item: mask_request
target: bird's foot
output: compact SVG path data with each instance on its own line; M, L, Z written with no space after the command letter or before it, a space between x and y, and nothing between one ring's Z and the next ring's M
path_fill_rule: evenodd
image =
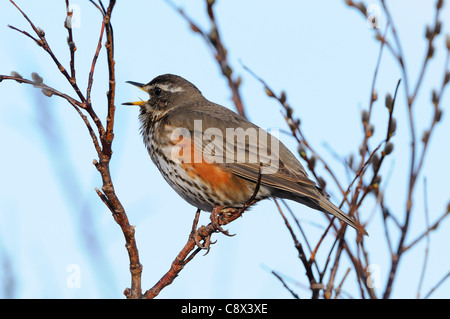
M210 245L214 244L217 242L215 241L211 241L211 237L212 233L206 229L208 228L204 226L202 226L195 232L194 237L195 242L197 246L197 247L201 249L205 249L206 251L205 255L209 253L210 249Z
M215 206L212 211L211 214L210 218L212 227L213 227L216 232L220 232L227 236L233 236L236 234L231 234L226 230L222 228L222 225L228 224L230 222L235 219L235 215L238 214L240 215L238 210L231 208L227 207L227 208L220 206Z

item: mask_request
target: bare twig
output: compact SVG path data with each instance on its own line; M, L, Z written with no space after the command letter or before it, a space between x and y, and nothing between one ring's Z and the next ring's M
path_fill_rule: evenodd
M275 271L271 271L271 272L283 285L291 294L295 299L300 299L300 297L291 289L289 287L285 282L281 276L276 272Z
M429 227L429 214L428 203L427 184L426 179L425 177L423 182L424 192L424 203L425 219L427 231L426 239L427 238L425 250L424 257L423 265L421 275L419 281L417 292L417 299L419 299L421 290L425 276L426 270L428 263L429 252L430 246Z
M166 0L166 3L172 7L177 12L189 23L191 30L201 35L201 36L211 51L217 62L223 75L226 79L229 87L232 93L232 99L237 111L241 116L246 117L245 109L242 100L240 91L241 77L234 78L233 74L233 70L228 60L227 50L223 43L214 12L214 5L215 1L211 1L205 0L206 4L207 14L210 21L211 27L209 32L202 30L182 9L177 7L172 1Z
M449 216L450 216L450 203L447 207L446 211L432 224L421 234L414 239L410 244L404 246L403 251L404 252L405 252L412 248L419 243L422 239L427 238L427 237L430 233L431 232L437 230L437 229L441 224L443 220Z
M307 258L302 245L298 240L291 226L280 207L277 200L275 198L274 201L278 209L278 210L284 221L286 226L289 231L292 238L294 242L294 245L298 252L298 257L302 262L306 271L307 277L310 283L310 288L312 292L312 299L316 299L319 297L319 293L323 286L316 280L312 270L311 266L313 262Z
M351 268L349 267L346 272L340 283L336 289L335 298L333 299L338 299L339 296L341 292L342 287L344 282L351 270Z
M26 79L18 76L16 76L0 75L0 81L5 80L13 80L19 83L24 83L32 85L35 87L42 89L44 93L45 94L49 96L53 95L58 96L64 99L72 105L77 108L81 108L83 109L85 108L85 104L75 99L70 96L55 89L43 83L37 83L33 80Z
M36 34L39 38L39 41L32 37L35 42L40 46L49 54L60 71L66 78L73 88L82 102L84 103L85 99L78 86L68 73L66 69L62 65L56 57L50 47L45 37L45 32L39 28L34 25L34 24L22 10L17 6L13 0L9 0L19 11L28 22ZM13 29L18 30L17 28L12 27ZM24 33L26 32L21 32Z
M72 23L73 12L69 10L69 0L65 0L66 4L67 15L66 18L65 22L65 26L68 31L68 36L67 41L69 46L70 56L71 81L76 81L75 78L75 54L76 48L75 44L73 40Z
M445 275L444 275L442 279L438 281L438 283L425 295L424 299L428 299L445 281L449 278L450 278L450 272L449 272Z

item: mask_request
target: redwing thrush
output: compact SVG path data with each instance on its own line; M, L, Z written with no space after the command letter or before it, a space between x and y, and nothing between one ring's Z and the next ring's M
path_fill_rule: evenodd
M259 186L255 200L271 197L290 199L320 211L327 212L359 231L366 234L364 229L336 206L328 200L328 195L309 179L305 170L297 159L278 139L232 111L220 105L208 101L194 85L180 76L168 74L156 77L146 85L135 82L127 82L140 88L150 95L149 101L123 103L127 105L139 105L141 128L143 139L151 158L165 179L176 192L190 204L204 211L211 212L215 206L240 208L248 200Z

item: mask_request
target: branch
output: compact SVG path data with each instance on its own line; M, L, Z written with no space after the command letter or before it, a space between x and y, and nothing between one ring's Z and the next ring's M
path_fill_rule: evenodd
M162 289L170 285L188 263L203 249L207 249L207 254L211 243L210 239L211 235L219 231L213 221L206 226L202 226L197 229L200 210L197 210L189 237L187 242L180 252L173 261L169 270L154 286L143 294L142 298L147 299L152 299L159 295ZM220 216L216 220L220 226L226 225L241 217L245 210L250 206L245 205L240 209L233 209L216 206L211 214L214 214L216 210ZM201 245L199 240L203 240L205 244Z
M232 75L233 70L229 63L228 58L227 51L222 41L214 13L214 5L215 1L206 0L207 12L210 21L211 27L209 32L202 30L182 9L177 7L171 0L165 0L167 4L180 14L189 24L192 31L201 35L201 36L211 51L220 68L223 75L227 80L228 85L232 93L232 99L235 105L237 111L241 116L246 117L245 109L241 97L240 90L241 78L237 77L235 80Z
M448 272L432 289L428 292L424 298L424 299L428 299L431 295L433 293L449 278L450 278L450 272Z
M270 272L283 284L283 285L291 294L295 299L300 299L300 298L294 291L290 289L283 279L277 272L273 271Z
M64 99L72 105L79 108L85 109L85 104L75 99L70 96L59 91L47 85L42 82L37 82L33 80L26 79L19 75L15 72L12 72L15 74L10 76L6 75L0 75L0 82L4 80L13 80L19 83L24 83L32 85L37 88L41 88L44 95L49 97L53 95L58 96Z
M287 227L294 242L294 246L298 252L298 256L302 263L306 271L306 275L310 283L310 289L312 292L312 299L318 299L320 290L324 287L321 283L318 283L314 276L311 265L313 264L312 259L308 260L301 244L296 237L294 233L290 224L284 215L277 201L274 197L274 201L278 209L278 210L284 221L286 226Z
M41 29L35 26L25 13L17 6L13 0L9 0L19 11L28 22L36 34L39 38L39 40L35 39L25 32L21 30L21 32L30 37L49 54L60 71L66 78L73 88L82 102L84 103L85 99L83 95L77 85L75 80L71 77L56 57L50 47L45 37L45 32ZM9 27L15 30L19 30L17 28L10 26Z
M257 202L255 199L259 191L262 174L261 172L262 164L260 164L260 168L256 185L253 193L248 200L244 203L242 207L238 209L218 206L214 207L210 217L211 221L207 226L201 226L198 230L197 227L200 213L200 209L197 210L190 235L186 244L174 260L168 272L150 289L144 293L143 298L148 299L153 299L159 294L161 290L172 283L187 263L193 259L201 249L207 249L206 255L209 251L211 242L211 235L219 231L229 236L228 231L223 230L221 226L229 224L241 216L249 207ZM204 244L199 243L203 239Z
M75 72L75 52L76 48L73 41L71 22L72 13L68 11L70 1L66 0L67 13L65 26L69 32L68 41L70 52L70 60L71 76L53 53L45 37L45 32L36 26L28 17L14 2L10 0L28 22L38 37L34 37L27 32L20 30L15 27L9 26L10 28L19 32L32 39L49 54L60 71L65 77L79 97L79 101L44 84L42 78L36 74L33 74L33 81L24 79L16 73L11 76L0 75L0 80L14 80L20 83L26 83L42 89L43 93L48 96L55 95L62 97L74 107L84 122L88 129L100 160L94 160L93 163L101 175L103 185L101 190L95 189L98 195L112 213L113 217L121 228L125 238L126 246L130 260L131 288L125 290L125 295L129 298L142 298L141 281L142 266L140 262L134 232L134 226L130 225L126 213L115 192L111 177L109 164L112 156L112 144L114 136L113 132L115 109L114 101L115 95L115 71L113 33L110 21L112 12L116 2L115 0L111 0L106 10L101 0L97 3L91 1L102 14L103 19L98 44L94 56L89 74L86 98L78 87ZM107 61L109 76L109 89L107 95L107 106L108 112L105 129L92 106L90 98L93 81L93 76L97 60L101 47L101 42L106 29L106 39ZM87 116L83 114L82 110L86 111L97 127L99 139L92 128Z

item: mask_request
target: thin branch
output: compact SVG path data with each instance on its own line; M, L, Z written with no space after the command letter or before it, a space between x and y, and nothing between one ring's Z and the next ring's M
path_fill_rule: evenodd
M34 24L22 10L17 6L13 0L9 0L19 11L28 22L40 40L37 41L38 45L39 45L49 54L60 71L66 78L72 86L75 91L82 102L84 103L85 99L74 79L73 80L67 71L62 65L56 57L50 47L45 37L45 32L39 28L37 28ZM13 28L17 31L19 29Z
M428 201L427 184L426 179L425 177L423 182L424 192L424 204L425 220L426 224L427 234L426 238L427 238L424 257L423 265L422 270L419 281L417 291L417 299L419 299L421 290L425 276L426 270L428 263L429 251L430 247L429 226L429 216Z
M276 272L275 271L271 271L271 272L283 285L291 294L295 299L300 299L300 297L292 290L289 287L285 282L281 276Z
M102 42L105 26L104 22L102 22L101 30L99 39L95 53L92 61L91 68L89 75L87 88L86 95L87 104L90 105L91 103L91 93L93 82L93 76L96 64L102 44L101 45Z
M450 278L450 272L449 272L440 280L439 280L437 284L425 295L424 299L428 299L445 281L449 278Z
M331 293L333 289L335 277L336 276L339 264L340 258L341 253L343 249L343 241L339 241L339 243L336 255L334 264L331 270L330 277L328 282L327 287L324 293L324 298L326 299L330 299L331 297Z
M70 55L70 59L71 79L72 81L76 81L75 78L75 55L76 47L73 41L72 23L73 13L72 11L69 11L69 0L65 0L66 4L67 15L66 18L65 22L65 26L68 31L68 36L67 40L69 47Z
M193 32L200 34L215 58L215 59L219 66L223 75L226 79L229 87L232 93L232 99L235 105L237 111L242 117L247 117L240 92L241 77L233 78L233 70L229 63L227 51L224 45L219 31L214 12L214 5L215 1L210 1L206 0L206 5L207 13L211 26L209 33L201 29L182 9L177 7L171 0L165 0L167 4L177 12L188 22L191 29Z
M419 243L422 239L426 238L431 232L436 230L440 226L442 221L449 216L450 216L450 203L447 207L446 211L432 224L421 234L414 239L410 244L404 246L403 251L404 252L408 251L409 250Z
M306 271L307 277L310 283L310 288L312 292L312 299L318 299L320 290L323 288L323 285L317 282L315 278L311 267L312 263L307 258L301 244L298 240L291 226L280 207L276 199L274 197L274 201L277 207L279 212L283 219L287 228L289 231L294 242L294 245L298 252L298 256L302 263Z
M335 298L333 299L338 299L339 296L341 292L342 288L344 282L351 270L351 268L349 267L346 272L340 283L336 289Z
M23 30L21 30L11 25L8 25L8 27L23 34L28 37L35 41L37 45L41 46L41 41L35 38L27 32Z
M70 96L59 91L43 83L38 83L32 80L26 79L19 76L0 75L0 82L3 80L13 80L19 83L24 83L32 85L37 88L38 88L42 89L45 95L49 96L53 95L58 96L66 100L71 104L75 106L83 109L85 108L85 104L75 99Z

